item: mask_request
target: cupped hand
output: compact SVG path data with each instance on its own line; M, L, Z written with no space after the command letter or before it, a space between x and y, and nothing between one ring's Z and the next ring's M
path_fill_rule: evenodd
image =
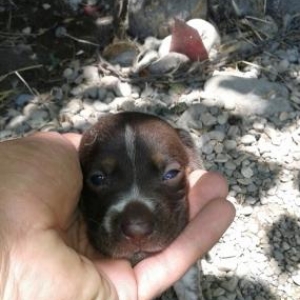
M83 223L77 210L77 206L82 184L82 180L77 151L80 136L72 134L62 136L56 133L43 133L28 137L0 143L0 300L26 300L30 299L43 300L111 300L115 299L126 300L148 300L158 295L180 278L197 259L202 256L216 243L233 220L235 212L232 204L225 200L227 193L227 185L223 177L218 174L199 170L193 173L190 178L191 188L189 196L191 211L189 224L183 232L166 250L155 256L143 260L133 268L124 260L105 259L93 251L87 240Z

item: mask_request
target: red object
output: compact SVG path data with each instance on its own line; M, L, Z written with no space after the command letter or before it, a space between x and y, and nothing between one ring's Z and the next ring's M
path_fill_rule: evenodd
M170 52L175 52L183 54L187 56L192 61L203 61L208 59L208 54L205 48L201 38L197 30L194 28L188 25L183 21L175 18L175 21L172 30L172 37L170 49Z

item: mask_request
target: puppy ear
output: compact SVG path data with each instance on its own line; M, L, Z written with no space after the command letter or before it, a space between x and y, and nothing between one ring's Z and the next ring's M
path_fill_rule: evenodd
M187 153L189 160L189 166L191 169L191 171L198 169L203 169L203 163L196 145L190 133L186 130L179 128L176 129L176 130L179 137Z

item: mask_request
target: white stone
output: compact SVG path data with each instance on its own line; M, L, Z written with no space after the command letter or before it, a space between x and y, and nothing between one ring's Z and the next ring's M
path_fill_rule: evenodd
M90 83L98 82L100 80L99 71L98 73L98 68L95 66L84 66L82 72L83 70L82 74L83 78Z
M130 96L132 91L131 86L130 84L126 82L120 82L122 81L118 82L117 90L117 94L121 97L128 97Z
M241 170L241 174L246 178L251 178L254 174L254 173L251 167L245 166L247 167L243 167Z
M242 143L246 145L252 144L256 142L256 140L255 136L248 134L243 136L242 135L241 142Z
M68 80L73 79L74 73L73 69L69 68L66 68L63 72L63 77Z

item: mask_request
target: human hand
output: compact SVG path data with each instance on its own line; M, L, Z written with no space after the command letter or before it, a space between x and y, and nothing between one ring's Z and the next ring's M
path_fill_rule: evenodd
M0 241L0 298L4 300L26 299L85 300L108 300L112 299L129 300L145 300L152 299L179 279L192 264L215 244L232 221L234 216L234 207L225 200L227 193L227 184L221 175L198 170L191 175L191 189L189 197L191 212L191 221L181 235L163 252L142 261L133 268L124 260L104 259L92 250L85 235L84 225L76 210L82 183L81 173L76 150L80 139L79 135L69 135L63 136L53 133L46 133L0 144Z

